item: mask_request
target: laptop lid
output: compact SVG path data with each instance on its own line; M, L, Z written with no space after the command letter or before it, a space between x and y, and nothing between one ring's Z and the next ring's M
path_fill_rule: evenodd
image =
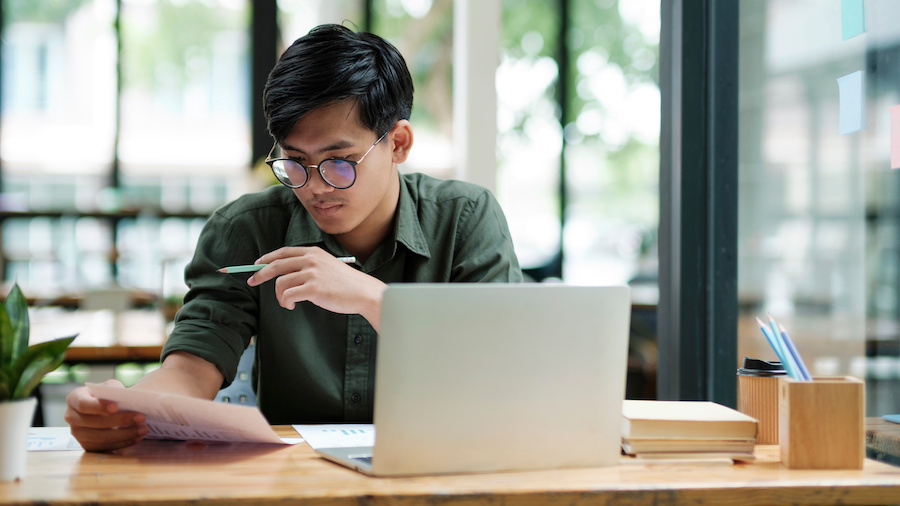
M612 465L619 460L621 411L625 388L630 300L627 286L587 287L552 284L489 284L390 284L384 295L376 361L375 412L376 441L370 467L363 448L349 450L356 458L346 459L348 450L339 450L337 456L322 448L321 454L369 474L387 476L498 471Z

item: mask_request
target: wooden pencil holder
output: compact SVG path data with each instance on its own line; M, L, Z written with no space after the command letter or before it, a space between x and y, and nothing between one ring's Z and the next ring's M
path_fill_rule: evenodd
M849 377L817 377L810 381L797 381L787 377L779 378L779 440L781 461L786 467L794 469L862 469L865 456L864 399L864 381Z

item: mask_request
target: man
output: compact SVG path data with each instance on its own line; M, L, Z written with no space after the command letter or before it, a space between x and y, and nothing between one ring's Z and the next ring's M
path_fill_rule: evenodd
M272 424L304 423L371 422L373 410L375 348L383 290L392 282L516 282L522 278L503 213L488 190L466 183L436 180L419 174L400 175L396 165L406 160L414 141L409 119L413 100L413 84L404 59L392 45L373 34L353 32L336 24L316 28L286 50L269 76L263 97L269 132L277 142L267 161L282 185L242 197L216 211L206 225L185 275L190 290L162 352L163 365L132 387L211 399L234 379L239 358L253 336L257 336L254 376L259 407ZM68 395L65 419L85 450L107 451L133 445L146 435L145 416L139 413L119 412L115 403L97 400L82 386ZM219 267L249 263L268 264L252 275L219 273ZM355 261L342 261L335 257L355 257Z

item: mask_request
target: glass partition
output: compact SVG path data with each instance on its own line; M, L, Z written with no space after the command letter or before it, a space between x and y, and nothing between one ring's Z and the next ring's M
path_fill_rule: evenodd
M898 318L900 314L898 255L898 156L896 106L900 101L900 59L900 28L892 21L900 17L900 4L887 0L847 1L783 0L741 2L739 197L739 357L775 359L754 317L766 318L768 313L786 327L814 375L851 375L866 379L868 415L900 412L900 356L898 348Z

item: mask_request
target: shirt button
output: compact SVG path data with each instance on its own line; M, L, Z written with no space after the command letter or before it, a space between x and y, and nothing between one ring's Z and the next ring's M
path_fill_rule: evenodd
M351 401L354 403L359 403L361 399L361 395L358 393L353 393L351 396Z
M355 344L359 344L362 343L363 339L363 336L359 334L356 334L354 338L354 342Z

